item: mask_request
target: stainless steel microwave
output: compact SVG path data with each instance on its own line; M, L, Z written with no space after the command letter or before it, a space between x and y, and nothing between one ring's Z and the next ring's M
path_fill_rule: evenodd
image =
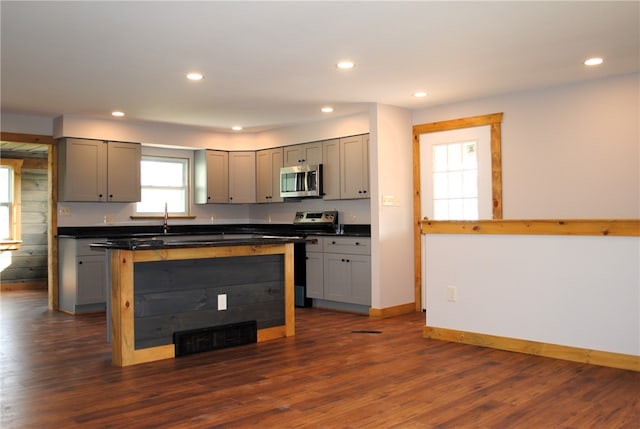
M318 197L322 197L323 191L322 164L316 165L301 165L281 168L280 173L280 196L284 198Z

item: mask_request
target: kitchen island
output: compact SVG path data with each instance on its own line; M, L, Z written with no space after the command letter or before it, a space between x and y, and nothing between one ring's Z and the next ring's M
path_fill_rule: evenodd
M230 328L232 337L239 332L239 326L253 325L257 342L295 335L293 245L299 239L286 237L233 237L213 240L117 240L92 244L92 248L104 248L108 257L109 295L108 311L113 364L121 367L176 357L176 339L185 333L188 344L208 342L203 331ZM189 340L190 332L196 335Z

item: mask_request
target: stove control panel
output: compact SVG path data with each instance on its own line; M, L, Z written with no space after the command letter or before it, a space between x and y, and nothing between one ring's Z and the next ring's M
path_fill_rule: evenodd
M295 214L294 224L326 224L324 225L337 224L338 222L338 211L300 211Z

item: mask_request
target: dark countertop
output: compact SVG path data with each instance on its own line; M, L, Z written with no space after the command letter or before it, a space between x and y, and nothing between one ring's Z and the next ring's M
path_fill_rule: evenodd
M72 238L76 239L95 238L114 240L121 239L137 239L141 240L155 238L163 240L170 240L179 236L217 235L217 234L232 235L236 234L269 235L287 237L325 236L343 236L370 237L370 224L343 224L343 234L337 234L334 229L321 226L316 228L300 227L293 224L235 224L213 225L205 225L169 225L168 232L164 234L162 225L105 226L71 227L58 227L57 238Z
M252 245L265 245L295 243L304 243L317 241L312 238L263 236L234 238L232 234L225 237L217 239L173 239L169 238L157 239L115 239L100 243L92 243L90 247L98 249L143 250L160 249L195 248Z

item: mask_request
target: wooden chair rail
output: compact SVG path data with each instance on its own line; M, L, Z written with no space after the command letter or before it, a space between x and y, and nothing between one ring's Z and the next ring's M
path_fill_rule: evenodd
M501 234L524 235L570 235L593 236L640 236L640 219L547 219L533 220L503 219L502 220L448 221L423 220L419 222L421 234Z

